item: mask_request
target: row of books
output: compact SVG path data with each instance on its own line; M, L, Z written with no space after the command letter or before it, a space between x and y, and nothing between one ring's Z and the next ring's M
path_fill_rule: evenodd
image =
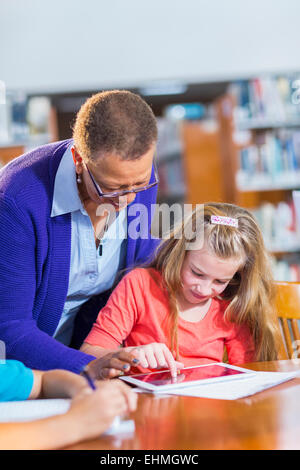
M265 203L258 208L252 211L257 220L262 232L266 246L269 251L274 253L279 252L293 252L300 251L300 236L299 223L296 217L296 210L292 200L289 202L280 202L279 204Z
M272 268L274 279L277 281L296 282L300 282L300 256L295 256L292 258L282 259L278 260L274 258L272 260Z
M300 130L292 130L280 129L257 134L253 143L249 146L240 150L240 170L238 176L238 182L250 180L259 176L263 176L269 178L270 182L275 181L279 181L283 179L289 180L293 175L299 177L300 169Z
M273 77L267 76L250 80L235 82L230 90L236 95L237 104L243 117L248 118L258 118L277 121L282 121L299 117L300 113L299 105L300 101L300 96L299 92L300 86L300 74L294 74L290 76L281 76Z
M257 119L262 121L288 121L300 118L300 73L287 76L266 76L249 80L243 80L237 81L230 85L229 92L234 96L236 103L235 119L237 123L241 122L248 119Z

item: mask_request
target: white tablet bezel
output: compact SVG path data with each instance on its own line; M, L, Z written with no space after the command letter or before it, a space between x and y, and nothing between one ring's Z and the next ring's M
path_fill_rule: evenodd
M178 382L172 384L162 385L155 385L139 380L138 377L147 374L142 373L133 375L121 376L120 379L128 383L132 384L149 391L154 392L171 390L177 388L182 388L198 386L202 384L206 384L210 383L228 381L247 378L254 375L255 371L235 366L220 362L216 362L212 363L195 366L187 367L180 370L183 371L188 369L211 366L215 365L244 372L244 374L234 375L230 376L214 377L213 378L197 380L189 382L182 383ZM146 375L154 375L162 372L165 370L161 370L153 372Z

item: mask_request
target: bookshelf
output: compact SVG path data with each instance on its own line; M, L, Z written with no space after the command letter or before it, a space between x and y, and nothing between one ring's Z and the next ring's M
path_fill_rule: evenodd
M183 168L182 155L183 150L182 145L180 124L176 121L161 117L157 118L158 132L158 139L156 155L156 159L160 184L158 190L158 203L167 203L171 205L175 203L184 203L186 192L186 185Z
M21 92L8 92L6 96L5 103L0 106L0 168L5 165L11 160L30 150L42 145L59 140L59 136L56 109L51 103L50 97L29 97Z
M236 83L229 87L228 93L216 100L216 110L220 127L222 162L227 164L225 179L226 200L250 209L255 215L262 229L266 245L273 257L273 266L275 278L279 280L289 280L300 281L300 236L296 221L292 198L292 190L300 188L300 106L293 101L294 87L294 79L285 77L266 77Z
M166 202L170 204L178 202L195 205L209 200L214 201L224 200L223 174L220 165L220 141L218 123L213 119L173 121L167 118L158 118L158 139L157 152L158 172L160 181L158 197L158 203Z
M265 118L249 118L247 119L243 119L239 120L235 123L237 128L240 130L265 130L272 129L289 128L300 127L300 118L292 118L289 120L268 120Z

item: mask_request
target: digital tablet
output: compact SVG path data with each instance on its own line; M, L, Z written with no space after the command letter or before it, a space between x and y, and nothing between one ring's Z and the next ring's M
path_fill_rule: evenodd
M141 374L122 376L119 379L150 391L164 391L176 388L190 387L202 384L216 382L240 379L247 378L256 373L250 370L241 368L236 366L232 366L224 363L213 363L205 365L194 366L181 369L179 375L175 379L171 377L170 370L159 371L145 374Z

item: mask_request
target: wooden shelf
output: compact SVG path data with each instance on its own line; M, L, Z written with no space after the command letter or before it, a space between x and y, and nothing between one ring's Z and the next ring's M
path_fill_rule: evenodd
M266 175L257 174L250 177L245 173L241 171L237 171L236 180L237 189L242 192L263 191L282 191L291 190L295 189L300 188L300 171L296 172L282 173L278 175L273 177Z
M223 177L221 167L221 160L219 128L215 121L213 127L205 120L200 120L198 121L183 121L177 124L181 145L166 145L161 147L161 155L158 146L157 159L158 169L174 164L177 160L181 162L182 180L182 186L174 187L166 181L164 181L164 170L161 174L161 191L158 196L159 202L164 202L168 203L181 202L194 205L208 201L220 201L225 200L223 184ZM162 148L167 148L169 151L163 153ZM166 186L169 190L165 190L164 182Z
M226 196L224 186L224 177L222 169L219 128L217 124L212 127L206 125L205 121L183 121L181 131L183 146L183 168L187 191L186 200L185 202L193 205L211 201L226 201Z
M296 244L289 246L279 246L281 245L275 246L276 245L271 246L267 246L268 251L272 254L276 256L276 255L280 255L290 253L296 253L300 252L300 244L298 243Z
M12 146L4 147L0 147L0 167L5 165L10 161L15 158L23 154L26 148L22 145L10 145Z
M272 129L287 128L300 127L300 115L299 118L290 119L285 121L272 120L263 118L259 119L260 118L251 118L243 120L234 120L234 124L237 130L265 130Z

